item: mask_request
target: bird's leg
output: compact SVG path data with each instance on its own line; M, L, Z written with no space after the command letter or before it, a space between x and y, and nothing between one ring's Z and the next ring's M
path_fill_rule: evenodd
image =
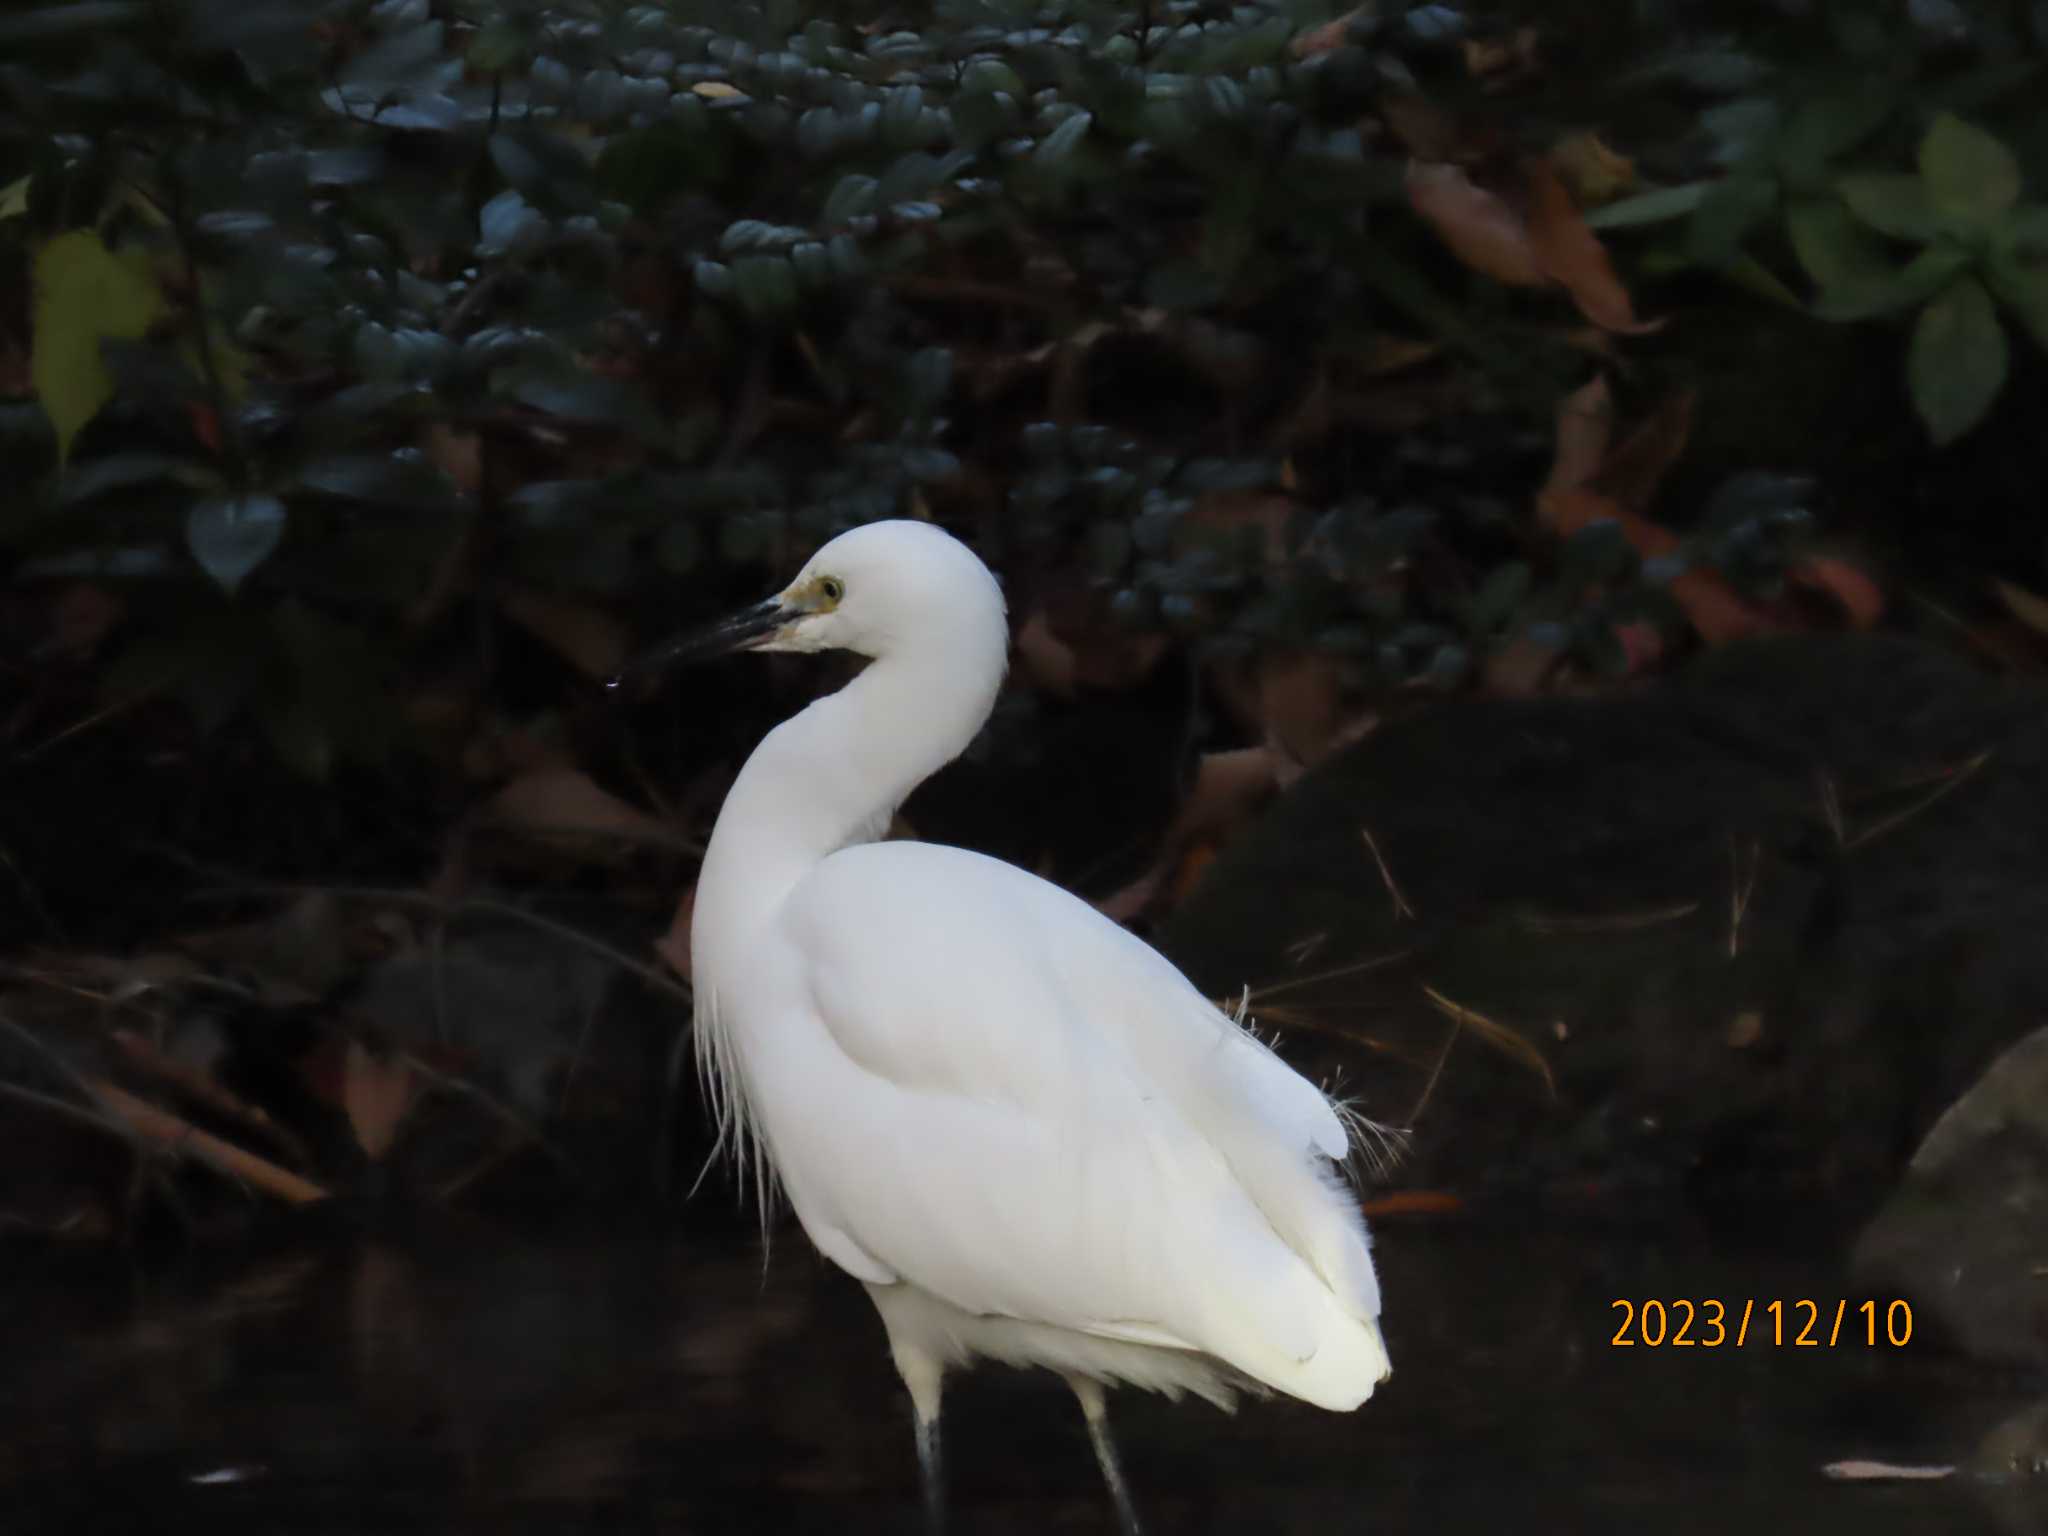
M927 1536L945 1536L946 1522L940 1418L943 1368L924 1352L899 1346L893 1352L897 1368L911 1394L927 1532Z
M1080 1402L1098 1464L1115 1506L1124 1536L1142 1536L1142 1530L1107 1422L1105 1391L1101 1383L1089 1377L1069 1374L1067 1381Z
M916 1416L915 1427L924 1505L927 1536L946 1536L946 1519L943 1478L943 1462L940 1421L936 1411L928 1419L920 1411Z

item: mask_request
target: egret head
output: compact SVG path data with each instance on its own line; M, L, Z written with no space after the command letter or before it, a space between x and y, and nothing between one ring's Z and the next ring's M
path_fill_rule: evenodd
M985 565L963 544L936 526L907 519L862 525L836 537L816 551L793 580L775 596L661 648L630 670L635 672L741 649L790 652L845 650L872 658L914 650L959 657L963 653L993 656L998 676L1007 653L1008 632L1001 590Z

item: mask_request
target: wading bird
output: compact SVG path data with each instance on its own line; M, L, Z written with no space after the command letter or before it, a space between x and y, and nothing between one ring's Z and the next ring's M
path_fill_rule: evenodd
M960 542L929 524L893 520L859 527L826 543L779 595L651 656L646 666L731 650L855 652L872 660L850 683L773 729L746 762L721 809L702 865L691 935L697 1057L721 1136L766 1206L777 1181L816 1248L869 1289L912 1404L928 1523L943 1528L939 1419L945 1373L978 1357L1059 1371L1078 1397L1104 1478L1126 1533L1139 1527L1104 1415L1105 1386L1120 1383L1232 1405L1236 1391L1274 1389L1334 1411L1357 1408L1390 1373L1365 1222L1333 1166L1350 1150L1345 1113L1213 1004L1152 948L1064 890L1006 863L952 847L881 839L909 791L963 750L988 718L1006 669L1010 640L1001 591L986 566Z

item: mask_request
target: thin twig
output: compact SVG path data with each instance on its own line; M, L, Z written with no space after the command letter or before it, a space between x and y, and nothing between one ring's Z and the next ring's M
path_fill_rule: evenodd
M1253 1004L1283 992L1377 969L1410 958L1413 951L1405 949L1307 976L1293 978L1252 989Z
M0 1080L0 1097L11 1098L94 1128L134 1146L137 1139L128 1129L110 1117L64 1099Z
M452 903L428 892L391 888L338 886L285 882L239 882L230 888L190 893L191 899L227 899L240 896L325 894L344 900L387 903L439 911L451 916L467 912L483 912L519 921L579 945L640 978L649 985L688 1004L693 996L688 986L660 970L579 929L508 902L485 897L464 897Z
M1823 818L1830 830L1838 848L1844 845L1846 833L1839 791L1832 777L1816 767L1815 777Z
M525 1141L539 1148L553 1161L566 1168L574 1168L573 1163L521 1114L468 1078L439 1071L412 1052L400 1050L399 1057L409 1068L437 1087L475 1100L494 1116L515 1130Z
M1731 838L1730 847L1731 866L1730 917L1728 948L1730 960L1739 956L1741 929L1752 899L1760 870L1761 856L1760 844L1754 839L1750 846L1747 878L1743 877L1741 853L1738 845Z
M1550 1065L1539 1049L1519 1032L1466 1005L1456 1002L1432 986L1424 985L1423 991L1426 998L1441 1012L1456 1019L1507 1054L1521 1060L1540 1076L1550 1097L1556 1097L1556 1084Z
M1432 1098L1450 1054L1463 1028L1464 1017L1463 1011L1454 1009L1450 1015L1451 1022L1450 1029L1417 1101L1406 1119L1408 1127L1416 1126Z
M41 1057L62 1078L76 1089L84 1102L91 1103L95 1097L90 1081L59 1052L32 1030L21 1024L4 1011L0 1011L0 1028L15 1036L33 1053Z
M100 724L157 695L162 690L149 688L116 700L64 726L48 737L17 754L16 762L31 761L71 738Z
M1369 828L1361 825L1361 835L1377 866L1383 882L1391 898L1396 919L1412 919L1417 915L1403 893Z
M262 1135L289 1158L302 1166L312 1161L308 1149L296 1135L273 1119L264 1109L239 1097L213 1078L165 1054L155 1043L129 1028L115 1028L110 1035L113 1045L137 1068L159 1078L206 1107Z
M1858 848L1892 831L1941 800L1978 772L1993 756L1992 749L1986 749L1949 775L1924 797L1890 816L1882 819L1850 838L1844 845L1845 851Z
M1589 915L1561 915L1538 912L1521 912L1516 915L1518 922L1527 929L1540 933L1574 934L1633 931L1681 920L1699 911L1699 902L1693 901L1662 908L1650 909L1639 912Z
M294 1204L312 1204L328 1199L328 1191L316 1183L208 1132L102 1079L88 1085L94 1098L127 1125L135 1135L175 1155L188 1156L229 1177Z

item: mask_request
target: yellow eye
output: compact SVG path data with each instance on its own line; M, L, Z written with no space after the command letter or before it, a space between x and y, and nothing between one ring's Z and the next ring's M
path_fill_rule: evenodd
M827 601L836 605L844 596L844 585L840 579L828 576L821 579L819 586L820 595Z

